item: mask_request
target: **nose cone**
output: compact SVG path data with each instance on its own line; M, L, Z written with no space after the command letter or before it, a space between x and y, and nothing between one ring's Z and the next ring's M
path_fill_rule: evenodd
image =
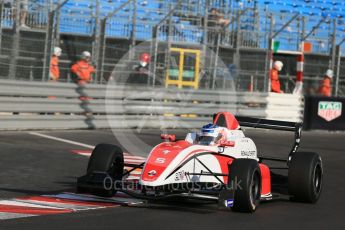
M141 175L141 179L142 181L151 182L156 181L163 173L167 168L180 152L191 145L189 142L183 141L179 141L175 142L168 142L162 143L158 145L152 150Z

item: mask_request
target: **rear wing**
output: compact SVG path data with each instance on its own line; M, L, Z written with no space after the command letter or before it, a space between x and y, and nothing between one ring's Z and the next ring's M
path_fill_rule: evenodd
M259 128L286 131L291 131L295 132L297 128L298 129L302 127L302 123L298 123L285 121L272 120L256 118L239 116L236 116L237 121L239 122L240 126L247 127Z
M295 136L295 141L289 155L289 160L291 155L297 151L299 147L301 139L301 135L303 124L304 123L296 122L292 122L273 120L264 119L248 117L238 116L236 116L237 121L239 122L240 126L245 127L260 128L265 129L276 130L285 131L289 131L294 132Z

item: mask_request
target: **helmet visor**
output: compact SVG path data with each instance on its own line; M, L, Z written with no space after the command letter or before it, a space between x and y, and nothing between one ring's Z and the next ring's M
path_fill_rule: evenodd
M197 139L197 144L202 145L209 145L213 143L214 143L215 139L215 137L209 136L199 136Z

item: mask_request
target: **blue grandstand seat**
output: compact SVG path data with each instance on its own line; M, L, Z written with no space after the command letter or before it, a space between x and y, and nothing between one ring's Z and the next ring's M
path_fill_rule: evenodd
M293 6L287 6L289 5L285 6L283 7L285 8L281 8L280 11L280 12L285 13L292 13L296 10L295 9Z
M151 25L147 25L149 24L145 25L144 24L142 25L138 25L136 29L136 38L140 40L147 40L152 38L152 36L153 26Z
M256 29L255 22L259 23L262 32L268 32L270 21L267 17L266 9L275 15L275 31L284 24L296 13L306 16L306 30L310 31L323 17L340 19L345 18L345 1L339 0L296 0L292 1L280 0L231 1L230 1L218 0L208 0L212 7L235 10L241 8L249 7L253 8L256 1L259 9L259 18L254 20L254 11L247 11L245 15L241 18L241 30L252 31ZM61 32L76 33L90 36L93 30L92 18L95 14L95 2L88 0L71 0L62 8L61 23ZM152 37L152 28L168 13L170 4L179 2L177 0L137 0L137 17L136 38L143 40L148 39ZM109 21L106 32L108 36L124 38L129 38L132 28L132 19L133 7L130 3L126 8L122 10ZM173 39L177 42L185 42L198 43L202 41L203 33L201 28L191 25L190 21L174 16L173 23L175 26L176 34ZM284 49L296 49L298 41L294 43L291 37L296 36L295 32L298 28L297 22L293 22L289 27L289 31L283 31L281 47ZM118 7L128 0L101 0L101 12L100 16L104 17ZM184 1L179 12L183 14L189 12L197 16L204 16L204 9L198 5L193 7L188 6ZM317 32L315 36L327 36L329 28L321 27ZM166 40L166 33L163 29L159 34L159 39ZM337 38L341 39L343 27L337 28L338 33ZM189 4L196 4L200 2L204 4L206 0L189 1ZM267 44L262 42L264 39L260 41L261 48L265 48ZM321 49L323 43L316 42ZM3 20L3 25L8 25L9 23ZM231 29L237 29L233 25Z
M321 11L317 8L313 7L309 7L311 8L308 8L309 14L311 16L316 16L321 17L322 15L322 11Z

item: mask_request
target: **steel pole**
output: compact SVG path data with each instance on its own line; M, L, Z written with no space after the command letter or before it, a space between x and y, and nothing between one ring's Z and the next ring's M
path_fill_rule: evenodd
M48 24L46 34L45 42L44 57L43 66L42 77L42 81L49 80L49 68L50 64L52 47L53 29L54 19L55 15L55 11L52 11L48 13Z
M2 48L1 50L2 42L2 31L3 33L2 29L3 29L2 25L3 13L4 5L4 1L1 1L0 8L0 55L1 53Z
M272 58L273 52L272 48L273 32L273 16L271 13L270 18L270 25L269 32L268 45L266 53L265 68L264 87L264 92L269 92L270 88L270 83L269 78L270 72L272 65Z
M17 71L17 60L19 51L20 31L20 13L19 15L20 10L20 6L19 1L16 1L15 7L17 12L15 20L13 22L13 30L14 34L12 42L11 57L9 71L9 79L15 79Z
M340 73L341 57L342 54L341 49L341 45L345 42L345 38L344 37L342 41L340 41L340 42L337 46L338 55L337 66L336 76L335 89L335 96L338 96L339 90Z
M241 34L241 25L240 27L241 21L241 17L242 15L245 11L240 12L239 10L237 13L237 25L236 42L236 47L235 52L233 58L233 62L236 67L238 71L239 73L240 71L240 50L242 37Z
M172 38L172 32L173 27L172 20L172 16L171 14L168 20L168 31L167 42L167 46L165 54L166 54L165 59L165 67L166 65L165 71L169 71L170 67L171 48ZM173 8L171 4L169 6L169 10L170 12ZM166 72L165 74L167 74Z
M337 61L336 79L335 80L335 90L334 95L337 96L338 96L339 87L340 73L341 56L341 48L339 44L337 47L338 54Z
M135 53L136 39L137 15L137 0L133 0L132 2L133 6L132 27L131 34L131 41L130 48L129 57L131 60L134 59Z
M60 44L60 20L61 12L61 8L57 8L56 11L56 23L54 25L54 46L59 46ZM62 0L60 0L59 3L59 5L64 4Z
M333 21L333 30L332 41L332 45L331 62L331 66L330 66L333 71L334 72L335 72L335 68L336 54L336 46L337 48L336 39L336 32L337 22L335 18Z
M100 84L102 81L103 78L104 80L104 66L106 46L106 28L107 18L105 18L101 20L100 25L100 57L97 66L99 66L100 70L99 76L100 78Z
M93 35L92 52L92 59L93 63L99 63L100 55L99 56L100 46L100 28L99 30L100 24L100 0L96 0L95 19L95 26ZM101 68L100 66L96 66L95 80L94 83L97 83L100 79L100 73L99 68Z
M206 56L208 41L208 10L209 0L206 0L205 5L204 17L203 30L204 34L203 38L202 51L203 55L202 56L202 65L204 69L206 65L206 61L207 55Z
M154 60L152 68L153 81L153 85L154 87L154 83L156 79L156 70L157 60L158 44L159 46L158 41L158 36L159 26L155 27L154 28L155 32L154 33L154 54L153 52L154 56ZM148 84L150 83L148 79Z
M216 51L214 63L213 74L212 74L213 76L212 89L215 89L216 82L217 72L218 61L219 49L221 37L221 33L219 32L218 31L217 38L217 42Z

